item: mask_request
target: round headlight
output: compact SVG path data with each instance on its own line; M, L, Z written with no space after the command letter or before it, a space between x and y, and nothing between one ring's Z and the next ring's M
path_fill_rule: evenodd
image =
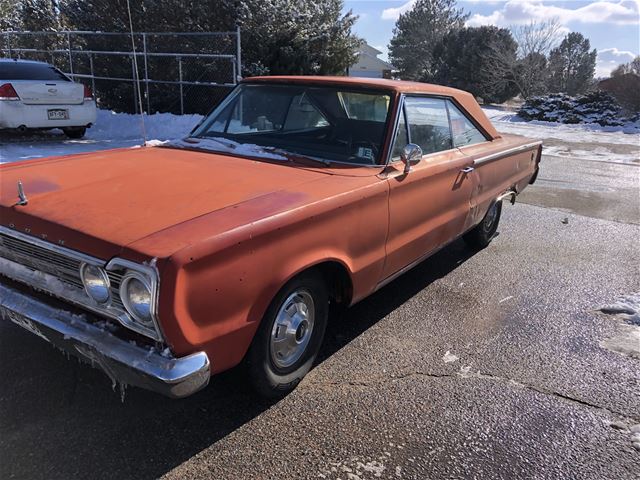
M131 316L140 322L146 325L152 324L152 316L151 312L152 296L151 288L148 281L142 276L134 273L130 273L123 278L120 288L120 295L124 305Z
M110 298L110 281L105 271L101 268L95 265L83 264L80 271L83 284L87 295L96 302L102 304L107 303Z

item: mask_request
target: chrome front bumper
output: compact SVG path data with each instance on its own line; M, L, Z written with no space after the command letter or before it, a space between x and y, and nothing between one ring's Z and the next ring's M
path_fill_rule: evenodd
M198 352L182 358L168 358L153 350L130 343L115 336L109 332L83 320L77 313L58 308L3 283L0 278L0 315L63 350L103 370L114 383L136 386L159 393L172 398L180 398L188 396L203 388L208 384L210 376L210 368L208 356L205 352Z

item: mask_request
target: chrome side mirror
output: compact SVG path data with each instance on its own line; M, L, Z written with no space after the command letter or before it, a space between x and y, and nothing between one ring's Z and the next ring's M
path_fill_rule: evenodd
M407 174L411 171L411 166L417 164L422 159L423 153L421 148L418 144L408 143L403 149L400 156L402 161L405 165L404 169L404 173Z

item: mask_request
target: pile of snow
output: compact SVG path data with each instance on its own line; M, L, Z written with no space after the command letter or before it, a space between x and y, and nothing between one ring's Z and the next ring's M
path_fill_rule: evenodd
M99 110L95 124L88 130L84 138L75 140L66 138L60 130L44 131L23 135L12 132L4 132L0 137L0 163L101 150L116 148L131 147L142 144L143 140L141 120L139 115L117 113L106 110ZM168 113L158 113L150 115L144 115L147 144L153 145L163 141L184 138L203 117L199 115L176 115Z
M140 115L118 113L105 110L99 110L95 124L92 128L88 130L85 139L94 140L110 140L117 139L142 141L142 128ZM158 113L150 115L144 115L144 126L148 140L167 140L185 137L197 123L202 119L202 115L176 115L169 113Z
M556 94L530 98L517 113L523 120L534 120L560 123L565 124L596 124L601 126L630 127L640 128L640 115L636 114L635 117L625 117L620 106L611 94L601 91L595 91L584 95L573 97L563 94Z
M499 132L528 136L533 138L554 139L572 143L590 142L595 143L624 144L637 146L640 142L640 124L630 124L623 126L602 126L598 124L563 124L558 122L540 121L526 121L515 112L495 107L483 107L484 112Z
M544 140L544 154L588 160L622 163L636 163L640 157L640 126L627 125L623 126L603 126L596 124L563 124L558 122L538 121L525 121L514 111L510 111L494 107L484 107L483 110L495 127L500 133L521 135L531 138Z

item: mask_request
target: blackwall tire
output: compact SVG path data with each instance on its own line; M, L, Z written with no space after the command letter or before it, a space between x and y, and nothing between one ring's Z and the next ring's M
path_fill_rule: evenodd
M247 370L253 389L262 396L268 398L279 398L292 391L310 370L317 356L323 341L328 318L329 305L327 289L323 278L319 272L310 271L295 278L285 285L271 303L254 338L246 357Z
M496 234L501 215L502 201L496 202L491 205L482 221L475 227L464 235L463 236L464 241L471 247L475 249L482 249L489 245L489 244Z

